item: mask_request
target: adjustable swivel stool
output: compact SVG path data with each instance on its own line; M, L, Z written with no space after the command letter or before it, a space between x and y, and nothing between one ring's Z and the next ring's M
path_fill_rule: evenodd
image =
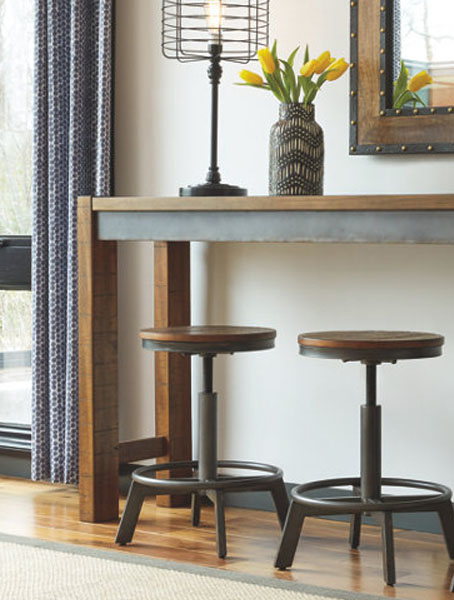
M452 490L442 485L430 482L406 479L381 478L381 407L376 404L376 370L378 365L384 362L395 363L399 360L434 357L441 355L444 337L429 333L377 331L337 331L300 334L298 338L301 356L340 359L344 361L361 361L366 367L366 404L361 406L361 478L344 478L310 482L294 488L291 493L292 499L275 564L280 570L292 565L305 516L352 514L350 533L350 546L357 549L360 539L361 514L370 514L381 524L382 532L384 578L388 585L395 584L395 571L392 512L437 512L440 519L449 555L454 559L454 511L451 502ZM353 486L352 496L328 498L315 498L308 496L306 492L341 486ZM387 496L382 494L381 485L425 490L431 493L422 495Z
M120 523L115 541L122 545L131 542L144 498L152 494L192 494L192 524L197 527L200 516L200 496L208 496L215 506L217 549L218 556L223 559L227 553L226 544L223 494L232 491L270 491L274 502L281 528L284 524L289 503L282 477L282 471L275 466L253 462L217 460L217 394L213 392L213 358L218 354L263 350L273 348L277 331L272 329L245 327L218 327L212 326L196 327L192 326L141 330L140 335L144 348L149 350L181 353L187 355L200 355L203 359L203 390L199 395L199 461L175 462L143 467L134 471L125 508ZM193 476L168 479L156 478L156 472L176 469L189 471ZM217 468L238 470L257 471L260 475L222 475Z

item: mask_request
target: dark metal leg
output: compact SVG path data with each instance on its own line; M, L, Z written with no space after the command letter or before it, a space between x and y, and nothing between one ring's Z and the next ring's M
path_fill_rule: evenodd
M217 547L217 551L219 558L225 558L227 553L226 538L225 525L224 502L223 493L217 490L214 497L215 510Z
M440 505L437 511L439 516L449 556L452 560L454 557L454 511L452 503L449 501Z
M361 406L361 458L360 495L364 502L381 500L381 408L377 403L377 364L373 363L366 364L366 404ZM350 542L351 548L358 548L360 540L361 514L352 516L350 531Z
M349 538L349 542L351 549L356 549L360 546L360 541L361 525L362 517L361 513L355 513L351 515L350 528ZM356 495L361 496L361 489L353 486L353 494Z
M142 506L144 498L152 493L149 487L141 485L134 481L133 481L130 486L126 503L120 522L115 540L115 543L123 545L131 541L134 533L137 522Z
M292 500L288 513L284 527L278 552L275 563L275 567L282 570L292 565L297 546L300 536L305 516L304 508L299 504L293 501Z
M377 513L374 515L381 524L382 534L383 569L385 582L389 585L394 585L396 581L395 567L394 548L392 514L391 512L385 512L381 513Z
M281 528L282 530L284 527L286 518L289 507L289 502L287 493L284 482L281 478L280 480L276 482L270 490L276 510Z
M381 407L376 404L377 394L377 363L366 363L366 404L361 407L361 494L363 501L381 501ZM396 580L395 569L392 512L372 513L380 524L382 533L382 544L384 579L388 585L394 585Z
M361 517L362 519L361 513L354 513L351 517L350 525L349 542L351 549L357 549L360 544L361 522Z
M192 494L191 507L191 520L192 526L196 527L200 524L201 502L201 497L197 492Z
M454 576L451 581L450 587L449 590L450 592L454 592Z

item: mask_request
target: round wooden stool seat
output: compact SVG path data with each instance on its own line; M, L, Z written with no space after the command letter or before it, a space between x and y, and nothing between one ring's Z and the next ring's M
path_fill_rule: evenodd
M297 337L301 355L323 358L334 358L346 361L355 361L394 362L398 360L435 357L441 355L445 337L434 333L399 331L323 331L319 332L302 333Z
M141 330L140 335L144 348L155 351L177 352L188 354L217 354L270 349L274 347L276 333L275 329L252 327L218 326L183 326L181 327L153 328Z

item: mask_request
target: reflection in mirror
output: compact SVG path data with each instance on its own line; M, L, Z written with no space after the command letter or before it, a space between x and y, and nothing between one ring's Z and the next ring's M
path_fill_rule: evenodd
M424 104L429 107L454 106L454 0L394 0L394 40L393 81L398 80L402 60L408 70L408 80L421 71L426 71L433 80L433 84L417 89L417 94ZM414 106L411 101L403 106L408 107Z

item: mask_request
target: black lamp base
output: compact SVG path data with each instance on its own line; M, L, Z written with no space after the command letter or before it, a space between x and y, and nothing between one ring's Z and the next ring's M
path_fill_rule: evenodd
M247 189L236 186L221 183L217 184L206 183L201 185L182 187L179 192L181 197L190 197L197 196L201 197L218 196L247 196Z

